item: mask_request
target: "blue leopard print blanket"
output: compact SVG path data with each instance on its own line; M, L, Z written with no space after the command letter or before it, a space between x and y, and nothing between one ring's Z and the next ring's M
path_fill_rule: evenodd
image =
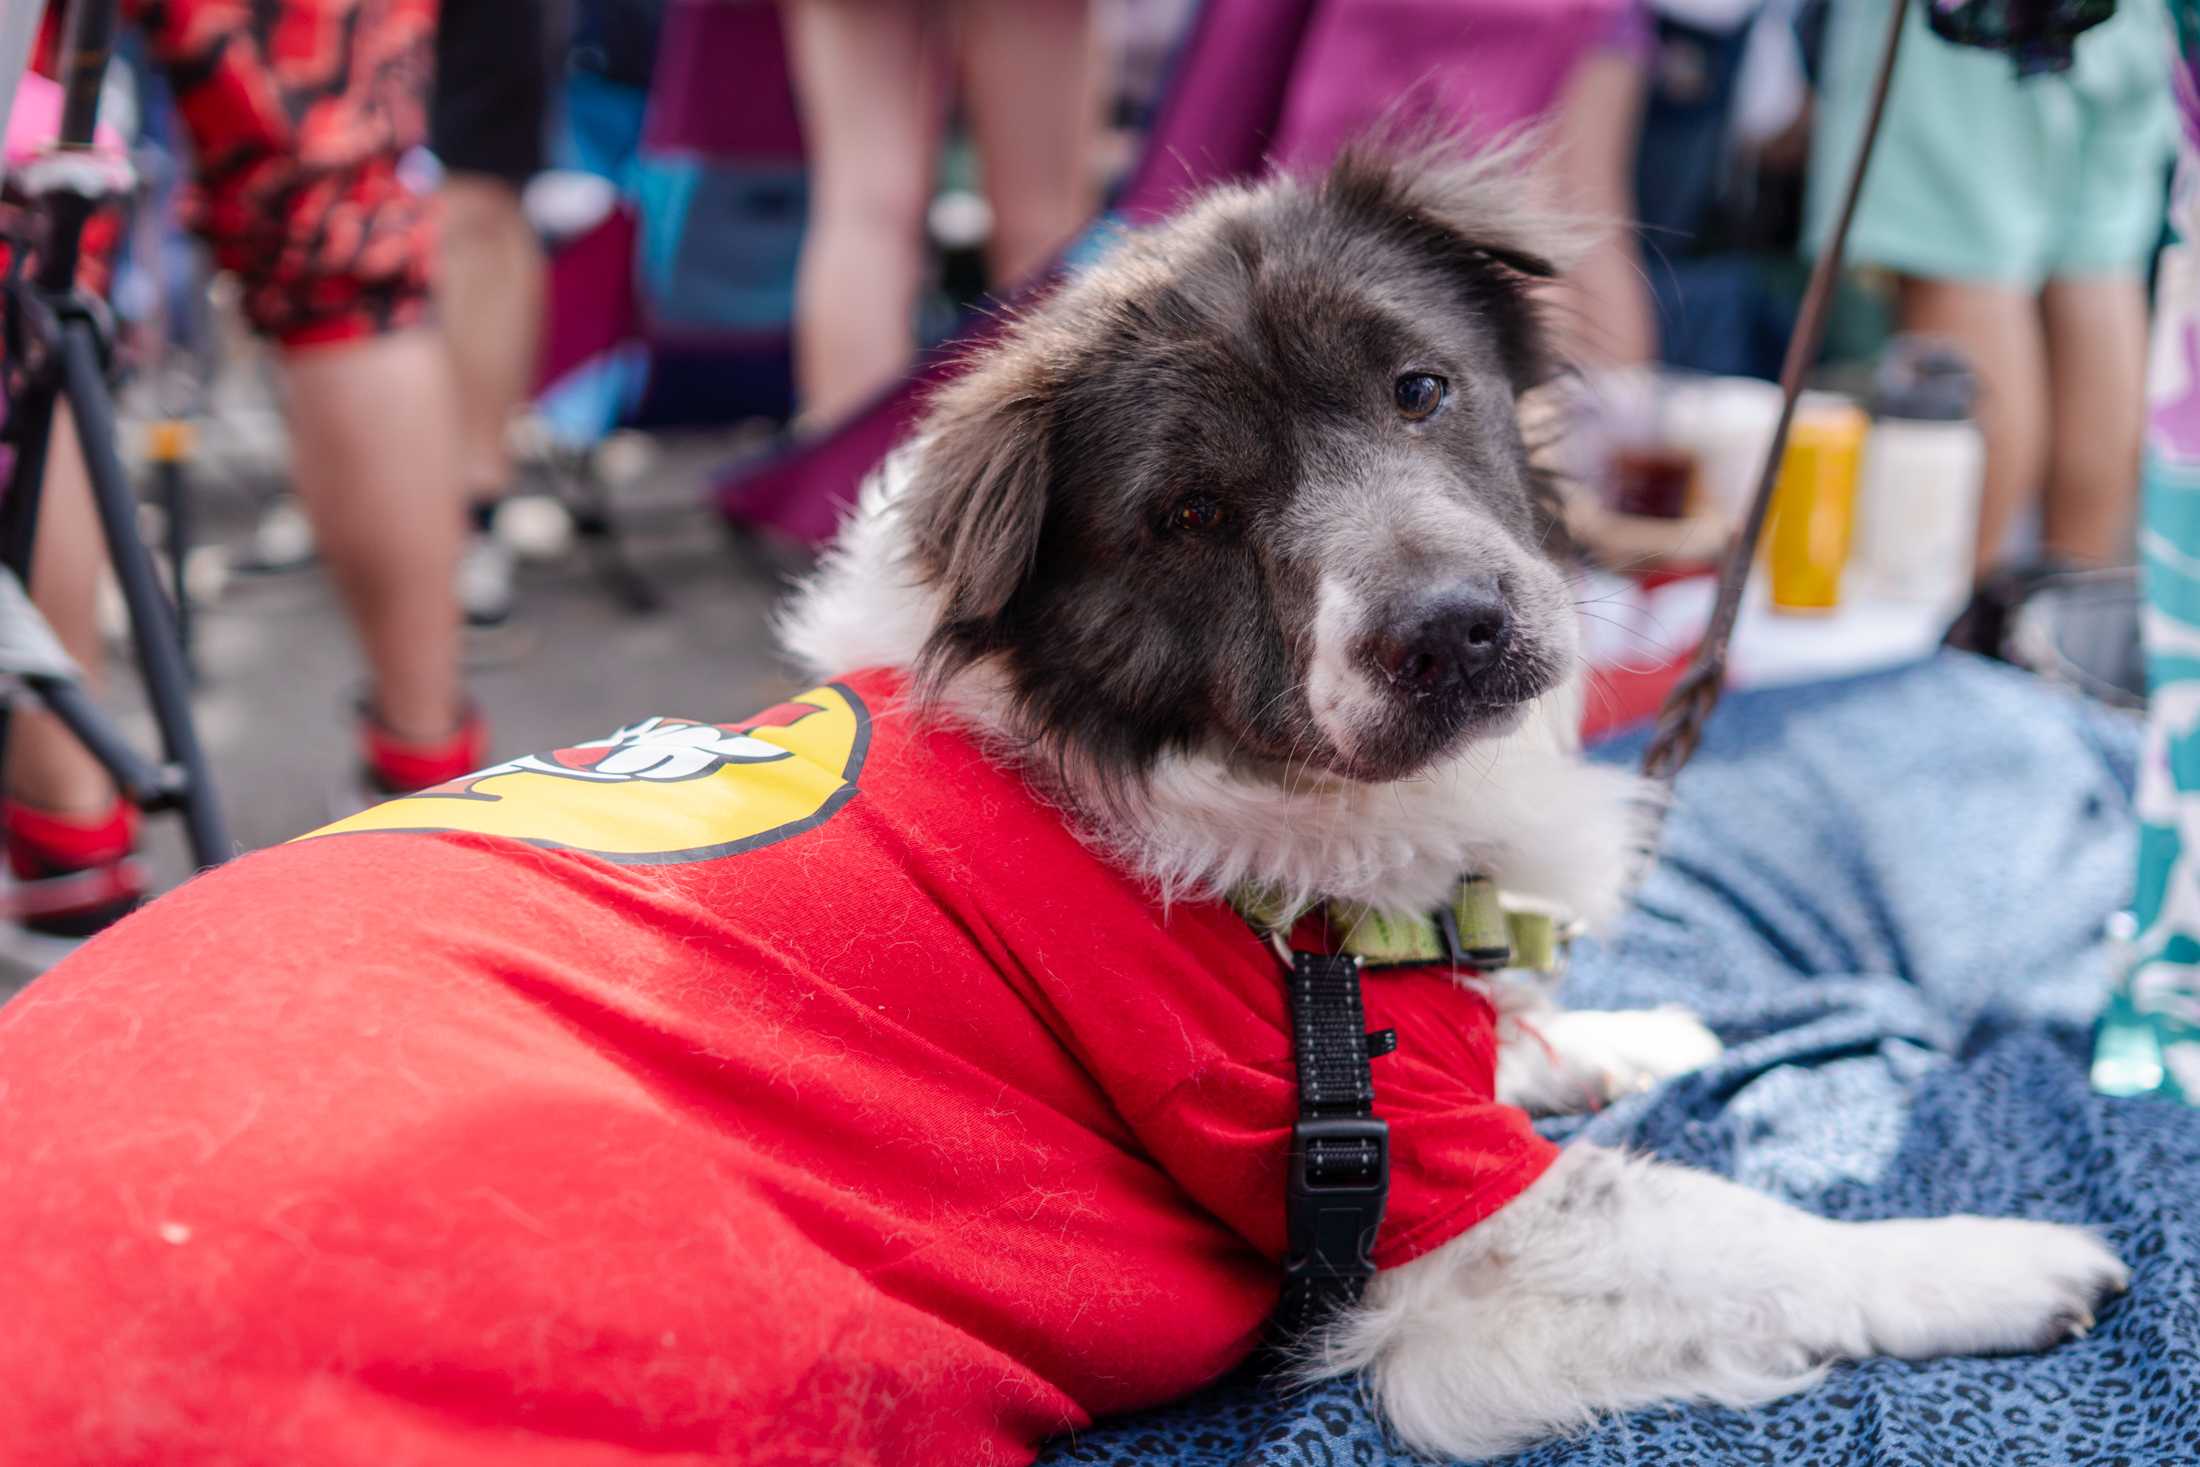
M1564 995L1572 1006L1605 1008L1683 1001L1704 1014L1730 1047L1721 1064L1552 1133L1630 1146L1719 1172L1826 1215L1860 1219L1966 1211L2098 1224L2135 1271L2132 1293L2109 1306L2091 1336L2035 1358L1846 1365L1809 1393L1748 1413L1696 1405L1637 1413L1511 1459L1519 1467L1769 1464L1785 1467L2054 1467L2095 1463L2155 1467L2200 1463L2200 1110L2094 1097L2086 1087L2088 1032L2112 976L2102 925L2131 895L2135 830L2130 802L2138 725L2020 674L1953 655L1891 673L1730 699L1684 779L1657 869L1611 943L1578 952ZM1348 1383L1287 1398L1250 1371L1178 1407L1101 1426L1054 1445L1043 1462L1159 1467L1415 1467ZM1623 741L1604 752L1625 761L1639 746Z

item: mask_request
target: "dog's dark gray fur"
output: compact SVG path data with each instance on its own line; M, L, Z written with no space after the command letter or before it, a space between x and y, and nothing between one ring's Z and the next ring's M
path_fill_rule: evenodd
M1554 543L1556 499L1528 462L1515 399L1551 372L1530 293L1552 271L1502 158L1350 149L1320 181L1222 195L1168 226L1132 237L1108 261L1016 320L936 402L921 435L929 442L908 502L920 572L941 592L946 610L924 656L924 685L935 688L976 659L999 654L1024 721L1107 782L1137 776L1167 749L1216 738L1248 759L1306 763L1361 778L1405 774L1556 681L1566 660L1548 625L1567 613L1548 586L1522 587L1519 563ZM1306 696L1322 561L1354 543L1395 568L1363 567L1363 593L1378 621L1449 577L1484 568L1513 608L1509 647L1482 676L1437 695L1404 696L1354 748L1324 733ZM1445 405L1424 421L1407 421L1393 397L1399 377L1419 371L1448 380ZM1472 517L1417 533L1429 497L1454 501ZM1503 560L1475 565L1470 535L1512 542ZM1352 519L1381 531L1352 542Z

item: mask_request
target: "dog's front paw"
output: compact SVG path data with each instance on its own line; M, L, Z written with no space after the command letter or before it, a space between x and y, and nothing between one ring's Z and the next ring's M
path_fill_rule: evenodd
M1598 1058L1613 1087L1612 1096L1643 1090L1662 1080L1695 1071L1715 1062L1723 1053L1723 1043L1696 1015L1674 1004L1651 1010L1570 1016L1603 1023L1588 1024L1586 1052Z
M2104 1302L2128 1288L2129 1270L2094 1234L2080 1228L2016 1220L1958 1217L1868 1224L1860 1230L1866 1323L1872 1352L1914 1359L1961 1354L2005 1354L2038 1351L2090 1331Z

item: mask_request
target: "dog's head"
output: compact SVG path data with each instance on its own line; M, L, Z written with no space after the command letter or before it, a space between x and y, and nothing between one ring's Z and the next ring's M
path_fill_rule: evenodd
M1351 151L1319 182L1282 181L1214 196L1174 222L1128 240L1114 256L1012 326L935 404L904 505L917 566L943 607L921 661L930 688L979 659L997 659L1026 722L1106 776L1136 777L1165 750L1209 741L1235 759L1363 781L1403 778L1473 741L1502 734L1570 671L1576 642L1565 579L1551 557L1557 507L1530 465L1515 405L1548 372L1529 291L1553 269L1520 198L1517 157L1473 160L1424 150L1401 156Z

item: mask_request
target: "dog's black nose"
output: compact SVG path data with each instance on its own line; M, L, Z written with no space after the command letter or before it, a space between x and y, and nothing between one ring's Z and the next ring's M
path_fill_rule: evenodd
M1396 687L1414 693L1443 693L1466 685L1497 661L1509 642L1512 625L1506 602L1492 577L1474 577L1454 584L1419 601L1395 623L1391 632L1377 639L1374 649L1376 664Z

